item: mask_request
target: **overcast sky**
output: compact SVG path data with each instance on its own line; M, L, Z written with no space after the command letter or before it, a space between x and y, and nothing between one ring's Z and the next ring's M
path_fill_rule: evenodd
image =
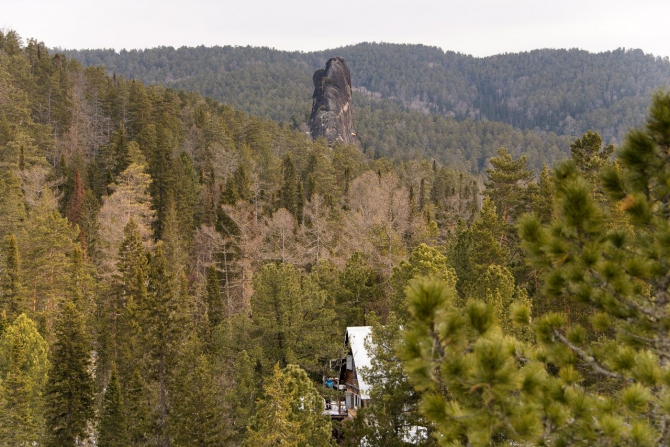
M16 30L23 38L32 37L45 42L48 47L133 49L159 46L236 45L268 46L279 49L308 51L327 49L362 42L420 43L480 56L542 48L580 48L596 52L620 48L640 48L655 55L670 56L670 0L374 0L234 0L122 0L106 1L84 0L1 0L0 5L0 28Z

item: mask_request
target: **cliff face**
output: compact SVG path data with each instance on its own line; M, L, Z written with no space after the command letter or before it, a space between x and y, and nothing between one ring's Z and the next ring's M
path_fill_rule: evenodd
M330 146L337 140L347 144L359 144L354 127L352 107L352 94L350 72L343 57L334 57L327 61L325 69L318 69L313 76L314 89L312 110L310 120L310 133L313 139L321 136L326 138Z

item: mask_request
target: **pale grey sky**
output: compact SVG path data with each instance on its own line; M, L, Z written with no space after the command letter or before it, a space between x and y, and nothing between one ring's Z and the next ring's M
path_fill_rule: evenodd
M267 46L285 50L321 50L362 42L420 43L480 56L542 48L580 48L596 52L620 48L640 48L655 55L670 56L670 0L410 0L373 0L234 0L124 0L106 1L84 0L0 0L0 28L16 30L23 38L34 37L51 47L76 48L146 48L158 46L237 45Z

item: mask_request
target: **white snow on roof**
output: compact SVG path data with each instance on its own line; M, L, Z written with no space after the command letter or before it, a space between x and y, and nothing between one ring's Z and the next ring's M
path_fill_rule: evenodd
M369 338L372 330L372 326L363 326L361 327L348 327L347 330L348 341L354 358L354 365L357 371L357 377L361 399L369 399L369 391L371 387L363 378L359 368L371 368L371 358L369 353L365 346L365 340L368 339L368 343L371 343Z

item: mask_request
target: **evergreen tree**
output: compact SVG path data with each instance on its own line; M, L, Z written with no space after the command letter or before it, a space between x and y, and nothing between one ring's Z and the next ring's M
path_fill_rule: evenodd
M226 400L230 405L232 409L232 417L234 422L235 440L240 441L246 435L248 423L255 412L255 405L260 392L261 381L257 371L256 372L254 362L245 349L238 354L233 370L235 385L226 395Z
M239 164L235 171L233 175L235 186L240 198L243 200L247 200L251 199L252 193L252 182L247 170L243 164Z
M128 436L123 406L121 391L118 376L114 367L104 394L102 412L98 426L97 437L97 444L101 447L124 447L129 445Z
M457 282L455 270L447 267L447 258L436 248L430 247L425 244L421 244L413 250L407 261L401 261L398 265L394 267L392 276L389 280L394 290L395 294L394 310L398 316L402 318L406 317L406 309L404 301L406 288L412 279L420 277L430 277L442 280L450 287L455 287Z
M210 265L207 270L207 284L206 291L208 319L212 326L216 327L223 321L225 313L219 285L219 275L214 265Z
M172 134L169 130L157 125L156 129L157 143L154 152L149 154L148 159L148 171L152 179L149 189L152 197L152 206L156 213L156 219L154 222L154 237L161 240L164 229L167 210L170 196L174 182L172 164L173 164L172 157L173 148L176 143Z
M231 205L235 205L240 198L237 189L235 182L232 176L228 176L226 180L224 189L221 193L220 200L220 204Z
M22 313L0 336L0 437L2 445L15 446L32 445L42 440L44 429L44 407L42 397L49 367L47 356L48 347L46 342L38 332L35 323Z
M106 168L109 169L111 176L110 183L115 180L116 176L126 169L132 161L130 158L128 146L128 141L125 128L121 125L112 135L110 140L109 151L112 165Z
M523 213L528 211L530 198L528 187L533 176L531 171L527 169L525 155L516 160L503 148L500 148L496 156L489 160L493 168L486 169L487 177L485 193L491 200L505 223L514 223Z
M581 137L577 139L570 145L572 157L576 164L577 168L583 175L588 180L592 183L597 180L599 171L611 165L611 158L614 152L614 145L603 146L602 137L597 133L590 130Z
M367 263L364 255L360 252L356 251L349 259L346 264L344 269L339 274L339 288L329 289L330 293L335 294L337 298L338 314L344 314L344 326L354 326L365 325L366 321L366 315L373 310L374 306L375 295L379 294L378 288L375 283L376 275L372 268Z
M188 259L189 243L185 238L188 237L188 233L182 232L180 228L180 218L174 201L171 196L168 199L168 203L165 216L162 241L166 257L171 260L168 267L173 275L176 277L180 276L187 268Z
M301 277L300 273L291 264L266 264L254 278L255 293L251 300L252 314L252 322L259 345L263 352L262 362L267 371L274 364L287 365L291 363L299 363L305 370L317 372L324 368L321 358L333 356L337 350L336 328L332 324L334 317L333 311L325 305L325 293L308 277Z
M540 219L541 223L546 223L550 222L553 216L554 202L554 187L548 171L544 164L537 184L537 188L533 195L532 210Z
M400 354L405 368L416 389L422 391L420 410L437 431L440 445L476 445L481 446L528 442L532 444L542 432L542 393L545 389L546 374L541 365L531 361L526 367L519 367L518 357L523 356L523 347L513 339L503 337L495 323L495 308L481 301L469 301L465 307L459 306L456 294L443 283L435 280L420 279L412 283L408 292L408 302L411 318L404 335Z
M148 378L156 386L157 392L155 407L157 412L156 443L161 446L168 446L170 438L169 415L171 398L169 394L169 382L173 376L177 353L179 352L179 341L182 333L186 327L185 317L187 309L185 309L179 292L177 279L171 273L161 243L159 243L154 256L151 261L148 282L147 299L142 303L138 303L141 320L140 324Z
M135 222L144 242L149 242L151 235L151 226L154 219L154 213L151 209L151 198L149 194L149 189L153 179L145 172L144 159L136 143L130 142L129 149L135 160L117 177L117 182L109 186L113 193L104 199L98 215L100 238L99 248L101 256L101 263L107 276L113 274L116 261L118 248L124 236L123 232L125 227L132 218Z
M182 152L175 160L173 164L173 186L172 186L174 205L175 209L179 211L177 216L179 232L187 248L189 247L195 230L199 225L198 206L200 198L200 183L195 166L192 159L186 152Z
M79 224L83 209L84 202L86 197L86 193L83 182L81 178L80 172L77 168L75 172L74 184L72 193L67 203L65 215L72 224Z
M457 287L460 295L464 297L472 296L480 277L491 264L505 265L508 257L508 250L502 243L505 233L505 227L499 219L494 205L490 199L486 196L481 212L469 228L461 221L457 227L455 240L452 245L449 260L456 272L458 279Z
M217 379L209 359L202 352L199 340L194 337L186 343L180 355L179 364L172 386L173 391L171 423L172 438L175 445L187 447L203 447L224 445L226 439L225 418L219 398L220 394L217 384Z
M670 177L670 93L660 93L655 97L646 128L632 131L618 154L622 170L612 169L602 174L603 185L614 201L619 199L633 229L608 227L590 182L582 177L573 160L559 165L554 174L556 190L556 217L548 226L542 226L537 217L523 217L519 230L533 267L543 270L545 296L585 304L590 314L590 327L574 323L566 312L549 312L532 322L538 347L504 335L496 321L496 307L479 300L469 301L464 308L456 306L456 299L442 283L425 281L414 284L407 295L411 318L403 340L402 359L415 386L423 391L421 411L432 421L443 444L489 445L502 442L529 445L577 445L668 446L670 437L664 428L669 415L664 407L668 391L663 377L670 357L666 349L667 335L663 320L667 314L668 248L663 242L670 232L667 181ZM519 304L510 308L511 321L523 327L531 324L529 307Z
M105 333L109 333L109 345L106 350L101 353L101 359L110 369L113 363L118 370L119 379L123 383L128 380L138 366L138 362L141 357L140 326L138 306L144 306L148 299L146 279L149 273L149 268L146 250L137 224L132 218L124 229L124 238L119 248L117 271L110 301L102 303ZM112 370L105 368L108 372Z
M323 399L319 394L304 370L295 365L289 365L282 370L276 364L273 373L267 380L263 388L264 394L257 402L257 410L249 425L249 434L243 445L250 446L266 447L280 445L299 447L332 445L330 440L332 430L331 423L328 417L323 415Z
M526 157L522 156L515 161L503 147L498 152L498 156L490 159L493 168L487 170L487 177L485 193L495 206L501 221L504 226L504 232L501 236L500 244L507 252L506 263L513 273L519 284L524 283L528 280L531 273L525 265L518 235L515 225L521 215L531 210L532 201L537 187L536 183L531 183L533 176L532 172L526 167Z
M303 224L304 210L305 202L304 197L303 182L299 180L297 190L296 195L297 193L297 199L295 215L298 224Z
M51 353L51 368L46 386L45 399L47 438L46 445L56 447L81 445L89 438L89 424L94 416L94 383L90 369L90 352L91 348L82 315L72 302L64 303L60 316L55 323L55 339Z
M3 251L5 267L0 275L0 313L2 313L1 319L8 321L12 321L18 316L21 311L26 310L23 301L22 293L23 289L22 282L20 255L19 253L16 239L13 234L8 234L3 241Z
M76 243L76 239L79 232L57 211L55 199L51 191L48 187L43 193L36 207L31 213L24 229L17 239L21 256L21 268L23 272L23 277L31 277L31 286L32 310L39 325L49 333L52 329L54 320L65 297L69 295L71 287L72 256Z
M283 179L280 193L281 195L280 207L284 208L297 217L299 201L298 192L298 179L295 166L293 159L289 153L286 153L283 159Z
M6 171L0 175L0 212L4 218L0 220L0 236L3 237L10 233L16 233L21 229L22 225L26 218L26 208L23 199L23 194L20 181L12 171Z
M576 167L584 178L592 185L592 190L598 202L604 204L608 201L599 177L600 172L613 167L611 159L614 152L614 145L612 144L603 147L602 138L598 133L589 131L582 136L570 144L572 158L575 163Z

